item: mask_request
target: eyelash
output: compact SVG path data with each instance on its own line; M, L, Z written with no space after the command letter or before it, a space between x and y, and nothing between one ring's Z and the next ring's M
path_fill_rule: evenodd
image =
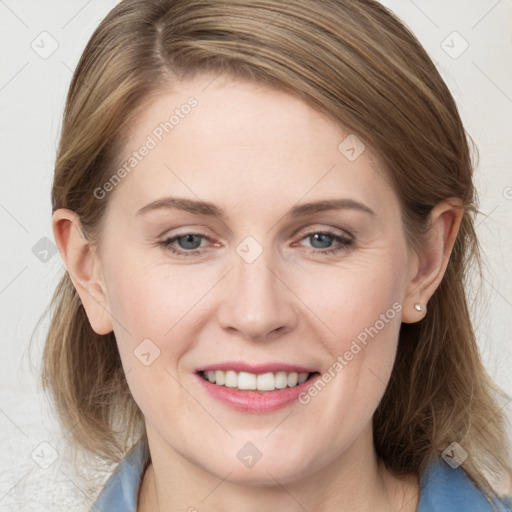
M329 231L313 231L305 234L300 240L301 241L316 234L326 235L341 244L338 247L334 248L319 249L313 248L309 252L313 254L334 255L346 250L353 245L354 241L353 239L339 235ZM208 236L202 233L198 233L190 232L166 239L159 242L159 245L163 247L171 253L178 256L187 257L191 257L200 254L200 249L186 250L179 250L172 246L172 245L176 240L190 235L202 237L207 240L210 240Z

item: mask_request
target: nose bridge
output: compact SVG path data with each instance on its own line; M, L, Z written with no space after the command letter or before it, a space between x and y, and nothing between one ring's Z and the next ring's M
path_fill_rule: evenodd
M229 274L230 284L229 289L231 295L225 302L221 320L223 327L238 331L246 337L254 339L262 339L279 330L280 332L290 329L297 320L292 302L293 298L275 274L279 274L271 249L265 249L254 240L245 239L237 248L234 257L234 269Z

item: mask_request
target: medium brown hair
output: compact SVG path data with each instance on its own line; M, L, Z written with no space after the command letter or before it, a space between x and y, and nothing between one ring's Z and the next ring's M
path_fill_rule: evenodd
M488 476L511 473L505 417L497 402L500 392L487 375L481 361L469 313L466 288L471 267L481 273L479 246L473 226L478 202L472 179L473 168L468 140L453 98L430 58L414 36L394 15L374 0L296 0L292 2L273 0L125 0L115 7L99 25L87 45L74 74L67 99L53 186L53 209L69 208L79 215L86 237L97 237L108 199L97 199L92 192L113 176L129 126L149 97L164 90L175 80L199 73L227 74L268 84L299 96L308 104L358 135L379 157L399 199L407 242L419 251L429 227L429 214L434 206L448 197L461 198L464 210L461 225L444 278L431 299L424 320L401 326L396 361L385 394L373 417L376 452L394 474L419 474L455 440L470 454L462 466L483 492L493 492ZM120 458L136 437L145 435L142 416L129 392L113 334L95 335L67 272L62 278L53 299L52 320L44 353L43 383L52 393L61 421L81 446L112 460Z

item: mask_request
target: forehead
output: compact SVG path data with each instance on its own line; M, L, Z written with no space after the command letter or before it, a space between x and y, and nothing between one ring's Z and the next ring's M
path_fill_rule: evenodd
M337 194L374 204L377 210L385 208L385 201L394 201L394 193L376 157L356 135L330 120L293 95L255 83L223 77L202 76L176 84L152 99L133 122L119 161L130 171L117 188L116 195L132 195L132 203L142 204L167 194L206 199L213 202L233 201L257 208L264 204L301 202L301 198L312 200Z

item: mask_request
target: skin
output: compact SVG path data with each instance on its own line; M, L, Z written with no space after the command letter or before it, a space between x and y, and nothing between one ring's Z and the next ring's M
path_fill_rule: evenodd
M199 103L107 196L108 206L97 247L82 236L76 213L63 209L54 212L55 239L95 331L104 334L114 330L130 389L145 417L152 462L144 476L138 510L181 510L218 511L305 510L325 511L416 510L419 490L417 477L394 478L377 459L373 445L371 419L388 382L395 356L400 323L421 321L426 311L415 311L414 304L426 305L443 277L461 219L460 202L452 198L435 206L430 237L421 254L416 254L406 243L400 217L399 203L376 156L368 148L354 161L349 161L337 148L350 133L287 93L226 77L201 76L175 85L152 101L131 128L123 157L140 147L154 128L193 95ZM206 394L194 373L201 365L238 360L254 363L289 362L326 372L362 331L373 324L397 301L403 308L307 406L296 402L272 413L252 414L235 411ZM142 207L166 196L208 201L225 210L224 219L164 208L137 215ZM296 204L343 197L364 203L375 215L354 209L331 210L293 218L286 214ZM197 256L176 256L159 243L170 237L198 232L205 235ZM133 354L143 339L149 339L160 349L160 356L146 367ZM263 253L249 264L235 250L248 235L260 244ZM237 458L237 451L251 441L263 456L249 469ZM354 240L344 248L333 238L326 250L308 235L328 231ZM342 247L337 254L324 254L327 249ZM186 251L176 240L171 246Z

